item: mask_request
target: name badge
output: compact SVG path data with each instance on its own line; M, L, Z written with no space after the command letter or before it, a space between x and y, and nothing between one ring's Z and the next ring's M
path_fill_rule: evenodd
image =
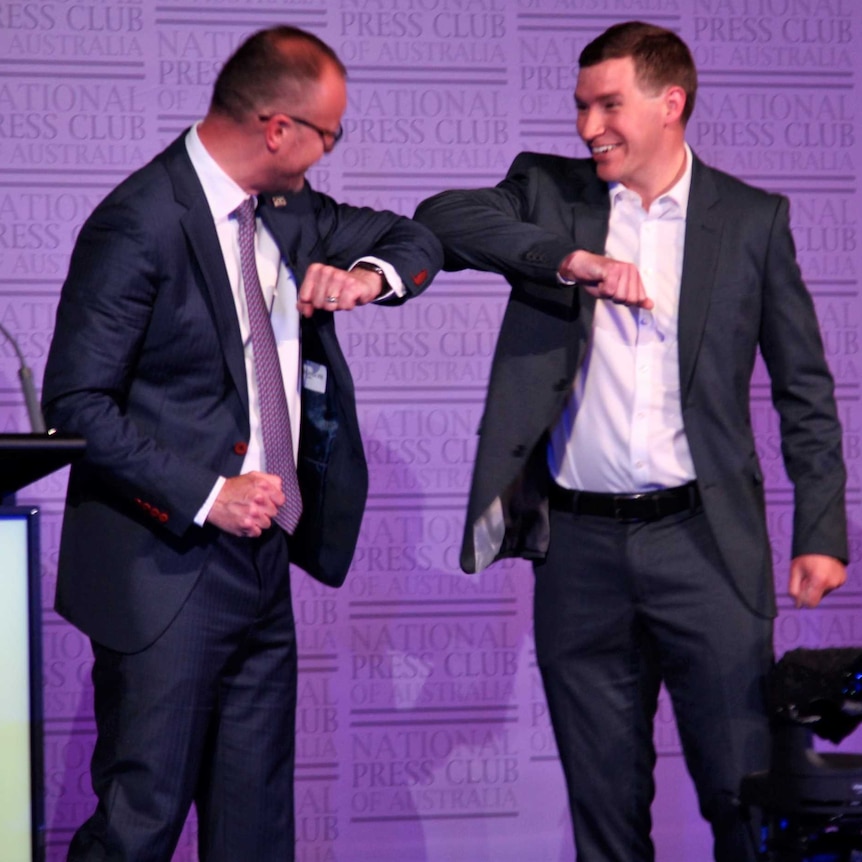
M327 368L323 365L307 360L303 361L303 388L315 393L325 393L327 380Z

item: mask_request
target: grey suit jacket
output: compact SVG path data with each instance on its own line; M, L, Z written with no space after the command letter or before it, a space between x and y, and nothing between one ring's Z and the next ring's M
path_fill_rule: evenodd
M846 559L845 471L832 380L825 358L812 300L802 280L789 227L789 203L784 197L753 188L695 159L687 217L678 327L680 394L684 424L708 520L738 593L754 611L773 615L775 605L771 555L766 526L763 484L749 413L750 381L758 348L769 370L774 404L779 414L785 467L795 489L793 555L816 552ZM461 561L465 571L475 571L492 559L513 555L541 560L549 541L546 454L547 433L561 413L588 339L596 300L579 288L560 285L555 275L562 258L577 248L604 254L610 203L606 184L596 177L593 161L524 153L517 157L504 180L494 189L443 192L420 205L415 218L430 227L444 243L445 269L475 268L503 273L512 289L495 353L470 496ZM501 508L506 528L489 549L482 546L484 517L494 505Z
M249 411L243 347L231 291L211 212L186 151L183 136L112 192L87 220L77 241L61 296L45 377L42 400L49 425L87 439L87 454L71 471L58 565L57 610L95 640L120 651L137 651L152 642L173 619L193 587L219 532L192 522L219 475L231 477L240 472L249 437ZM319 312L302 323L302 357L326 368L325 391L303 390L298 467L304 514L290 544L290 558L329 585L342 583L354 552L367 491L367 471L355 408L353 382L336 338L334 314ZM428 230L396 214L342 205L307 187L299 195L261 200L261 214L299 284L310 262L319 261L346 268L361 255L372 254L393 264L411 295L425 288L442 262L439 244Z

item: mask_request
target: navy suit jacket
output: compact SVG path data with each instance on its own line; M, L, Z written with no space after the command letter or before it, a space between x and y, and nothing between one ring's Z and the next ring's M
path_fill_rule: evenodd
M192 522L219 475L234 476L240 471L249 436L249 410L243 351L235 307L211 212L186 152L184 135L110 194L86 221L75 247L61 297L44 381L43 400L48 426L87 438L86 456L71 469L61 541L56 604L58 611L96 641L123 652L143 649L167 627L193 587L219 532L213 527ZM290 544L290 559L333 587L343 582L354 551L367 492L367 471L356 413L352 379L336 338L334 314L318 312L301 323L302 359L326 367L325 392L303 389L298 470L305 511ZM299 195L262 198L259 211L299 284L310 262L319 261L346 269L359 256L371 254L392 263L411 295L425 288L441 264L440 245L428 230L396 214L339 204L307 186Z
M750 381L759 348L771 377L773 403L779 413L784 464L795 489L793 554L820 553L846 559L845 473L832 379L826 363L813 304L797 265L786 198L751 187L695 158L687 216L678 326L679 392L684 424L708 521L739 595L756 612L773 615L775 607L772 562L766 524L762 476L749 411ZM596 300L580 288L560 285L555 276L562 259L576 248L604 255L610 209L608 186L597 177L593 161L522 152L500 184L492 189L444 192L421 204L415 216L443 240L446 269L475 268L503 273L512 289L494 357L470 497L461 561L465 571L476 571L491 559L515 555L541 560L549 541L546 454L547 435L563 408L589 337ZM476 524L496 499L502 504L506 532L490 554L478 545Z

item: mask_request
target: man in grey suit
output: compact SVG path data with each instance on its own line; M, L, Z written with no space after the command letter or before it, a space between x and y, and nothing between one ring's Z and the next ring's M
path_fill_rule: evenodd
M415 216L443 240L447 269L475 268L504 274L512 289L495 354L470 497L461 563L471 573L507 555L534 559L536 650L566 779L579 862L648 862L654 858L649 811L654 792L653 722L661 682L667 685L702 813L712 826L717 861L753 860L755 847L740 815L737 794L742 775L767 767L770 750L763 681L772 664L773 573L764 510L763 482L751 426L748 389L758 347L771 375L773 402L780 416L785 467L796 491L789 592L799 606L811 607L845 580L847 548L841 431L813 304L800 276L789 226L788 202L705 166L685 143L685 125L694 107L697 79L690 51L674 33L638 21L613 26L583 49L575 94L578 132L591 151L591 160L522 153L496 188L445 192L421 204Z
M206 117L106 197L82 228L63 288L45 378L43 401L51 426L87 438L86 456L71 470L58 567L57 610L91 638L97 739L91 767L98 808L73 838L69 859L168 862L191 804L197 805L200 860L286 862L294 858L293 780L297 658L289 575L291 561L332 586L342 583L353 555L365 502L368 478L349 371L337 341L333 314L376 300L399 302L425 288L443 260L438 242L427 229L393 213L348 206L310 189L304 173L339 141L346 100L345 69L331 49L314 36L288 26L252 34L221 69Z

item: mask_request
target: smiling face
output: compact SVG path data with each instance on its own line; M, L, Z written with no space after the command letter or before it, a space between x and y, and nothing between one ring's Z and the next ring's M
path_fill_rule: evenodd
M607 182L620 182L641 196L645 207L674 183L685 167L684 126L681 117L686 95L680 87L670 86L647 92L641 89L632 57L624 57L581 68L575 92L578 133L589 148L596 164L599 177Z

